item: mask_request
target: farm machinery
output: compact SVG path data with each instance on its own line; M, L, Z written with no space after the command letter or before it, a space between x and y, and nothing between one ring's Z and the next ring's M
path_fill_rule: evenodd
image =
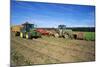
M72 39L73 37L73 31L70 29L66 29L66 25L59 25L57 29L57 33L53 36L58 37L62 37L68 39Z
M43 29L37 29L37 32L41 33L41 35L47 35L48 37L49 33L47 30Z
M31 24L27 22L23 24L22 23L22 27L20 31L18 33L18 30L15 34L16 36L20 36L21 38L25 38L29 39L41 37L41 34L40 33L36 31L36 28L34 24Z

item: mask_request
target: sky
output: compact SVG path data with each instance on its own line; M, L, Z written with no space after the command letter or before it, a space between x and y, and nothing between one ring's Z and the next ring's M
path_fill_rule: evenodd
M95 6L81 5L64 4L50 3L33 2L28 2L18 1L12 1L11 4L11 25L19 25L27 21L29 22L37 25L37 27L48 27L52 28L51 27L55 28L59 26L58 25L62 24L67 26L68 27L95 27Z

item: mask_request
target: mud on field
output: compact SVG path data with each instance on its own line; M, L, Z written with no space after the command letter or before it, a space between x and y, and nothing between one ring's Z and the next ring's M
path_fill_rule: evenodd
M12 33L11 36L11 64L14 65L24 65L39 64L44 64L59 63L64 63L75 62L79 62L94 61L95 59L95 41L78 40L72 40L61 38L48 37L44 36L41 38L35 39L31 39L33 40L23 38L17 37L14 36L14 33Z

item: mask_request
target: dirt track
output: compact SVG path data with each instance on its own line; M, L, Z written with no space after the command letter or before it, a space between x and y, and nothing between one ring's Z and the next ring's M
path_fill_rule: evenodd
M43 37L38 39L34 39L30 40L18 37L15 37L13 33L11 36L11 49L12 51L16 51L17 52L23 56L24 56L24 60L21 60L21 59L16 62L20 62L20 63L13 62L15 61L12 59L10 60L14 63L12 64L21 65L27 65L27 63L22 63L21 64L20 60L22 61L27 60L31 63L29 64L41 64L54 63L58 63L73 62L88 61L94 61L95 59L95 42L93 41L76 40L68 40L61 38L47 37Z

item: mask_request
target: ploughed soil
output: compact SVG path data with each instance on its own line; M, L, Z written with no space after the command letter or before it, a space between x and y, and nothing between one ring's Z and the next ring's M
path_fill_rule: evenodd
M41 36L43 37L41 38L34 39L34 37L31 41L31 39L27 39L14 36L14 33L12 33L11 36L11 65L18 65L16 66L23 65L31 65L36 64L34 65L39 64L48 64L63 63L78 62L82 62L95 61L95 41L77 40L73 40L75 39L72 40L70 39L58 38L45 36Z

